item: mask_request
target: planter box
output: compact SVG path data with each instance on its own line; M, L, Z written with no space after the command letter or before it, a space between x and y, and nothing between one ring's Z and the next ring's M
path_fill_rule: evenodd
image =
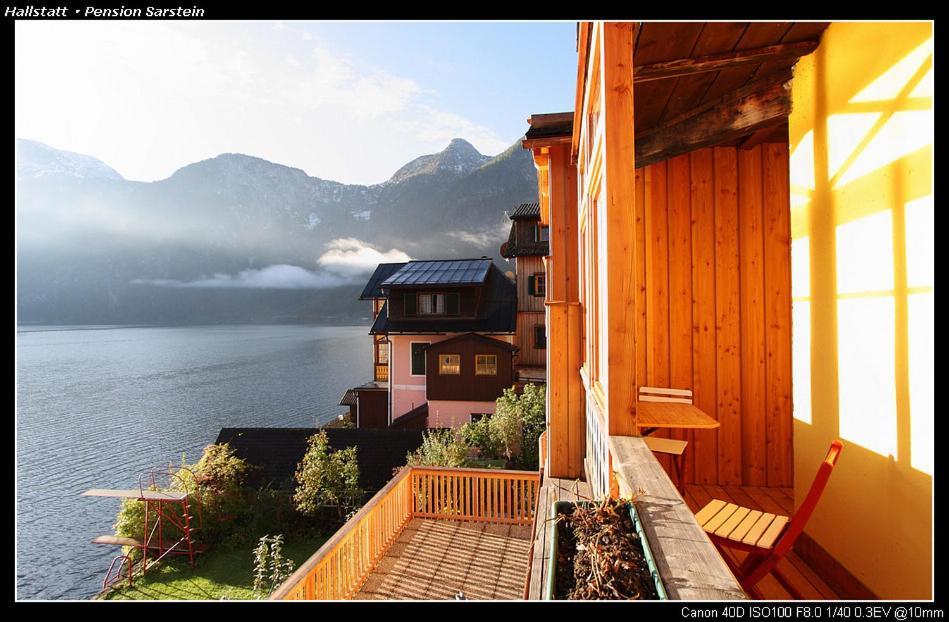
M547 578L544 595L544 600L554 600L556 587L557 558L560 530L566 528L556 520L558 515L562 513L568 513L574 505L589 506L590 502L557 501L551 505L550 518L553 522L552 536L550 540ZM662 582L640 520L634 504L628 503L628 507L632 521L640 540L649 571L653 578L656 590L660 600L669 600Z

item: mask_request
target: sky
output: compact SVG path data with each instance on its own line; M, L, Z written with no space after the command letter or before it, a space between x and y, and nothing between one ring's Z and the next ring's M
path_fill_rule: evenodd
M17 137L40 141L53 147L98 157L128 179L143 181L163 180L182 166L224 153L243 153L301 169L312 176L348 183L381 183L412 158L442 150L453 137L465 138L484 154L497 155L525 134L529 114L572 110L576 75L575 22L356 22L50 21L30 20L15 23L15 128Z

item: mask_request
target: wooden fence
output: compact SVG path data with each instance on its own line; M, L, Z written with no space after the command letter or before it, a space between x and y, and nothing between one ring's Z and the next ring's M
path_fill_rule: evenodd
M271 600L348 600L356 593L409 521L414 518L484 522L505 524L532 525L540 477L538 472L479 469L464 469L433 467L410 467L403 470L372 498L282 585L271 595Z

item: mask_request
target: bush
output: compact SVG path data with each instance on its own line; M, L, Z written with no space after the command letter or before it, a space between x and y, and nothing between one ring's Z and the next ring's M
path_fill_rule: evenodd
M253 495L242 487L250 468L247 463L233 454L233 449L227 444L206 446L200 459L195 465L189 465L182 458L182 465L169 480L165 490L190 493L189 503L192 516L192 541L208 545L220 544L233 538L238 542L246 536L247 515L256 512L259 506L247 502ZM124 499L114 525L116 535L144 541L145 503L136 499ZM182 537L184 533L168 521L163 522L163 539L169 544ZM150 504L148 524L153 526L158 519L157 504ZM201 516L200 527L197 518L199 511ZM133 553L138 556L139 551L135 549Z
M469 447L462 439L460 435L451 430L443 430L433 429L423 434L422 445L414 452L409 452L406 457L408 466L428 466L459 467L464 466Z
M261 537L254 551L254 563L253 590L259 592L266 591L268 595L278 586L285 582L292 575L294 568L293 561L284 557L282 552L283 542L283 535L279 534L272 537L268 534Z
M322 504L336 507L338 518L341 522L347 510L357 506L363 494L358 485L359 473L355 447L334 451L329 450L328 437L324 430L310 437L307 452L296 470L297 487L293 497L297 510L304 514L315 515Z
M467 423L460 428L459 433L462 440L467 446L476 449L480 458L487 460L491 460L500 458L502 454L501 448L491 429L490 416L485 416L478 420Z

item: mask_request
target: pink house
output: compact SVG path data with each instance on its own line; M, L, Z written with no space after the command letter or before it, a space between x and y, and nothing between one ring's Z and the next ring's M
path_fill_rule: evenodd
M354 414L357 427L434 428L457 427L475 418L494 412L495 402L504 389L513 385L516 348L514 344L517 313L516 285L487 258L463 260L428 260L378 266L360 297L373 302L374 322L370 332L373 338L374 380L350 390L343 399Z

